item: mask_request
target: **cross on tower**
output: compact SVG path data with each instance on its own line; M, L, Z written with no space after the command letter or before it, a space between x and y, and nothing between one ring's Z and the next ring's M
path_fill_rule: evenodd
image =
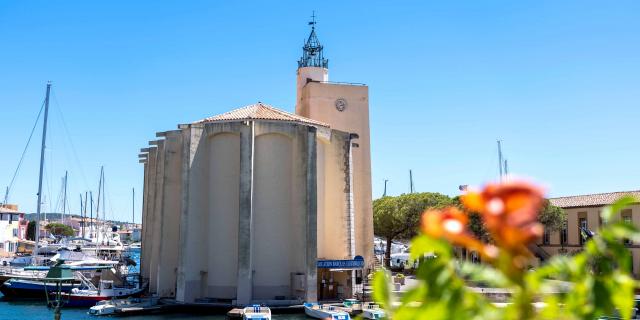
M315 17L316 19L315 12L314 10L312 13L312 22L311 20L308 24L312 26L312 28L315 28L316 22Z
M318 40L316 34L315 30L316 20L315 12L314 10L311 19L307 24L312 26L311 32L305 43L303 47L303 54L302 58L298 62L299 68L304 67L315 67L328 68L328 60L323 57L323 47Z

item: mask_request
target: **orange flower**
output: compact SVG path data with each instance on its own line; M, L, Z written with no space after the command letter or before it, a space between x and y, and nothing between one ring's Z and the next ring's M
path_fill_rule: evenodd
M457 245L460 245L472 250L478 251L484 256L491 259L497 257L497 250L495 247L482 244L479 240L473 237L467 228L468 220L467 214L454 207L450 207L440 210L428 210L423 214L421 222L421 228L422 232L434 238L443 238Z
M521 256L532 256L526 246L541 237L543 232L543 226L537 222L538 213L543 204L543 190L527 182L519 181L508 181L510 182L488 184L480 193L472 191L462 196L462 201L465 207L472 211L480 213L488 230L498 245L510 251L514 257Z

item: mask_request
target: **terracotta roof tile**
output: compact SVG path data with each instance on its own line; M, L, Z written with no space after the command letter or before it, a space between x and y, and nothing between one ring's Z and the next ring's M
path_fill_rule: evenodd
M564 208L596 206L602 206L611 204L623 196L630 195L636 198L640 203L640 190L633 191L629 191L583 195L550 198L549 200L553 205Z
M20 211L12 209L13 208L8 208L0 206L0 213L21 213Z
M254 120L269 120L290 122L299 123L317 126L329 127L329 125L325 123L307 118L281 110L273 107L269 105L258 102L258 103L237 109L218 115L206 118L195 122L196 123L223 122L231 121Z

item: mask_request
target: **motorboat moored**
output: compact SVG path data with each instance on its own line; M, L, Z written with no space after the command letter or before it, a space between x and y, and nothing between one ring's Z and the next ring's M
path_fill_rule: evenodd
M99 301L115 299L122 299L142 294L143 288L137 288L116 286L112 280L101 280L98 288L84 289L73 288L70 293L63 293L62 296L65 301L67 301L64 305L67 307L91 307L96 305Z
M318 319L344 320L350 320L350 314L334 306L330 305L320 305L316 303L305 303L304 305L305 313L307 316Z
M381 319L385 318L386 314L377 304L368 304L363 307L362 312L362 317L365 319Z
M254 306L246 307L243 310L243 319L246 320L250 319L263 320L271 320L271 311L268 307L264 306L256 305L252 305Z
M99 301L96 305L90 308L88 314L98 316L107 316L121 313L124 314L128 312L142 310L153 307L158 305L158 298L130 298L125 299L119 299Z

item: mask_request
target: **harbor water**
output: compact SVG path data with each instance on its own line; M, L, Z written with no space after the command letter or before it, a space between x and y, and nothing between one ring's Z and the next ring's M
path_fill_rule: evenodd
M0 319L5 320L49 320L53 319L53 310L46 307L44 302L8 302L0 299ZM167 314L163 315L146 315L126 317L120 319L141 320L154 320L177 319L194 319L217 320L225 320L225 315L212 315L208 316L183 314ZM87 319L95 320L102 319L113 319L109 317L98 317L87 315L87 309L62 309L62 319L74 320ZM309 319L303 314L287 314L285 315L273 315L272 319L285 320L296 320Z
M53 319L53 309L46 308L46 302L42 301L6 301L0 292L0 320L48 320ZM162 314L160 315L144 315L127 317L122 319L142 320L188 319L224 320L226 315L216 315L170 314ZM98 317L87 315L88 308L62 308L62 319L75 320L96 319L110 319L110 317ZM284 320L298 320L307 319L304 314L286 314L284 315L273 315L273 319ZM139 264L139 252L133 252L130 257ZM138 272L137 267L130 272Z

